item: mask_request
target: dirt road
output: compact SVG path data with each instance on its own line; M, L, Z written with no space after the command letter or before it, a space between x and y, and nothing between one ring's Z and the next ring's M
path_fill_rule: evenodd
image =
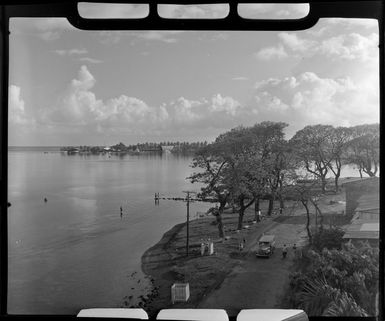
M300 243L303 232L303 228L296 225L282 224L271 222L271 224L266 224L266 228L263 232L277 235L277 247L273 255L269 258L256 258L254 253L256 241L261 235L263 231L257 232L249 237L254 238L248 241L247 252L240 262L226 278L219 288L211 292L210 295L199 304L199 308L213 308L211 307L225 308L229 315L236 315L243 308L274 308L280 303L283 292L289 278L290 268L292 266L294 254L291 248L294 243ZM283 244L287 244L289 251L286 259L282 259L281 250Z

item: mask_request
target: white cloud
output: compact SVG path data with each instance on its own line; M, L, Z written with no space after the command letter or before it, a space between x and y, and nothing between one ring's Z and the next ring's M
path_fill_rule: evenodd
M99 36L99 42L105 45L114 45L120 42L121 39L123 34L125 34L121 31L101 31L96 34Z
M136 45L137 40L156 41L167 43L176 43L178 40L177 35L183 33L184 31L171 30L165 31L157 31L151 30L153 31L134 31L136 32L128 31L102 31L98 33L100 38L100 42L105 45L109 45L118 44L122 38L127 39L125 38L132 40L131 44Z
M282 41L283 45L294 52L305 52L313 48L316 44L314 41L298 37L298 35L294 33L293 33L282 32L278 34L278 38Z
M211 100L211 104L209 107L209 111L214 112L222 112L226 115L236 116L241 107L239 102L230 97L223 97L219 94L213 96Z
M327 18L329 19L325 19L329 25L336 25L340 27L358 30L356 28L375 29L375 27L378 31L378 23L376 19L369 19L349 18ZM321 21L323 20L322 18Z
M282 59L283 59L289 56L282 45L280 45L276 47L270 47L264 48L259 51L256 53L256 57L261 60Z
M85 48L81 49L73 48L74 49L60 50L54 50L55 53L61 56L65 56L82 55L87 54L88 52Z
M158 12L161 17L168 18L180 18L178 19L198 18L202 19L206 18L223 18L227 16L229 12L229 8L228 4L210 4L208 5L158 5Z
M38 30L42 31L63 30L68 30L75 29L68 21L66 18L34 18L30 20L32 20L34 25Z
M301 18L307 15L309 11L309 5L300 3L285 4L281 3L277 4L263 3L260 4L254 3L247 4L238 4L238 11L240 15L245 18L258 19L296 19Z
M281 59L291 56L296 58L305 57L309 58L317 56L320 56L337 60L356 60L361 62L370 61L378 61L378 34L374 33L366 36L356 33L343 34L326 38L318 41L301 37L297 34L293 33L282 32L277 35L280 41L278 45L274 47L270 47L262 48L256 55L257 58L262 60Z
M88 57L81 57L83 58L79 58L79 61L91 63L96 64L102 63L103 61L101 60Z
M322 18L314 27L304 32L307 35L309 35L313 38L323 38L324 40L328 37L336 37L342 35L347 35L351 33L359 33L363 36L367 36L373 33L378 34L379 30L377 20L373 19L365 19L343 18Z
M21 96L21 88L14 85L10 85L8 92L9 99L8 100L8 104L9 120L10 124L19 125L25 125L34 123L35 120L31 117L27 115L25 108L25 103Z
M152 41L159 41L167 43L173 43L177 42L177 38L175 38L175 35L182 33L184 31L146 31L142 32L137 32L130 34L138 39L142 39Z
M247 77L242 76L239 76L231 78L232 80L237 81L245 81L250 79Z
M12 84L9 88L9 120L12 122L16 123L20 123L24 117L25 116L24 101L21 97L20 94L20 87L13 85Z
M82 17L87 18L113 18L117 19L122 18L143 18L147 16L149 12L149 8L148 4L135 4L103 3L79 3L78 6L79 13Z
M160 41L168 43L173 43L177 42L177 39L172 37L169 37L169 34L165 34L164 32L154 31L147 31L149 32L145 32L136 34L137 38L139 38L152 41L153 40Z
M33 34L46 41L53 41L59 39L63 33L71 31L78 30L71 25L66 18L12 18L10 23L10 27L11 33L20 34Z
M379 110L378 89L375 77L371 77L354 82L348 77L332 79L333 78L321 78L317 74L310 72L305 72L295 77L288 77L280 79L274 78L259 82L255 87L254 100L258 107L259 115L265 119L286 121L294 126L296 130L306 125L321 123L335 125L339 125L343 124L348 126L364 123L379 122Z
M320 76L313 72L304 72L295 76L266 79L255 84L252 102L244 106L233 98L219 93L206 98L192 99L181 97L157 106L151 106L141 99L124 94L105 100L100 100L94 92L96 80L86 66L82 66L79 71L77 77L72 80L54 105L41 110L38 119L40 131L63 137L70 135L75 136L87 133L88 137L95 135L112 135L116 137L127 134L137 137L144 135L153 137L157 136L184 137L198 133L203 137L214 137L220 133L241 124L248 126L264 120L284 121L290 124L289 130L293 133L306 125L319 123L349 126L364 123L379 122L379 113L378 80L373 73L363 75L358 81L348 77L329 78ZM20 87L10 85L10 123L23 125L33 121L33 117L27 117L25 103L21 96Z
M90 132L95 131L100 132L104 131L119 130L123 132L140 133L153 133L160 130L171 133L175 131L182 131L186 128L192 129L227 128L243 123L251 124L256 121L250 117L255 116L254 111L243 106L237 101L231 97L218 94L206 99L192 100L181 97L173 101L157 106L151 106L140 99L123 94L105 101L98 99L93 91L96 81L86 66L82 66L77 77L73 79L54 107L42 110L40 116L41 122L50 125L57 125L71 127L85 126Z
M103 104L102 101L96 99L95 94L89 90L93 87L96 81L92 74L88 70L86 66L82 66L78 74L78 79L73 79L65 92L54 107L50 109L43 110L41 117L43 121L51 121L54 123L66 123L73 125L84 124L98 116L99 111Z
M329 57L333 57L343 59L352 60L356 59L362 61L366 61L374 59L378 60L378 35L374 33L367 37L361 35L356 33L349 33L351 34L341 35L324 40L315 50Z

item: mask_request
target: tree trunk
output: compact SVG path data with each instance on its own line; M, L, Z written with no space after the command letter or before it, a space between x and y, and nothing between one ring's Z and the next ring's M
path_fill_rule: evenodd
M260 199L258 198L256 198L254 205L255 205L254 210L254 215L255 213L254 220L257 221L258 221L258 212L260 209Z
M280 215L281 213L281 212L284 208L284 199L282 194L283 184L283 175L282 175L279 181L279 193L280 209Z
M223 226L222 217L223 212L226 202L221 202L216 217L217 224L218 226L219 238L224 238L225 235Z
M274 199L272 196L269 200L268 212L267 215L269 216L273 215L272 214L274 203Z
M325 176L321 176L321 182L322 194L325 194L326 190L326 180Z
M239 209L238 224L237 229L240 230L242 229L243 225L243 220L245 209L245 207L241 205Z
M279 200L280 202L280 208L283 209L284 207L284 200L282 196L281 196Z
M336 175L335 178L335 190L336 194L338 194L339 188L338 183L339 175Z
M323 230L323 222L324 218L322 213L317 203L312 199L310 199L311 202L315 208L316 212L316 214L319 214L320 218L320 230Z
M249 202L245 204L245 198L243 197L239 199L239 210L238 225L237 229L240 230L242 229L243 225L243 220L244 214L246 209L251 206L254 202L254 198L249 201Z
M370 170L365 170L364 168L364 172L370 176L368 177L375 177L375 174Z
M301 201L306 210L307 217L306 228L308 235L310 245L311 243L312 245L312 235L310 229L310 214L308 206L308 201L302 199Z

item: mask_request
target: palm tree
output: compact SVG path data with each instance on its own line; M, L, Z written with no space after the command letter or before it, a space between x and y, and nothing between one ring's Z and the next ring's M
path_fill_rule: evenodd
M299 295L300 299L302 302L303 308L309 315L318 316L368 316L367 312L346 292L336 288L327 283L324 274L319 277L312 279L308 278L305 282L302 290Z

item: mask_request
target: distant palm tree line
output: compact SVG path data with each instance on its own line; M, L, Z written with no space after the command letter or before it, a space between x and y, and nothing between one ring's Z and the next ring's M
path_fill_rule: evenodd
M139 143L127 145L121 142L117 144L108 147L104 146L89 146L85 145L81 146L66 146L61 148L60 150L66 152L71 153L77 152L82 153L86 153L97 154L105 152L118 152L122 153L129 152L162 152L163 149L162 146L167 148L170 152L174 153L191 154L195 153L199 149L208 145L208 141L200 142L182 142L178 141L174 142L168 141L158 143L154 142Z

